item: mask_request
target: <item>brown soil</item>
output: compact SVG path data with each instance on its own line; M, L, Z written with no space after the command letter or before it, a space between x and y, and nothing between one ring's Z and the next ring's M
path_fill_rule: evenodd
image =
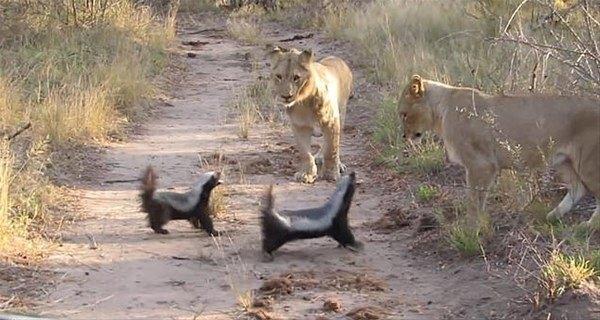
M251 60L256 59L264 66L260 48L242 45L225 36L223 20L199 18L179 29L180 46L177 53L187 66L180 70L169 97L128 142L110 144L99 165L101 174L87 180L81 188L81 201L87 217L63 235L62 244L48 261L60 278L35 309L42 316L75 319L233 319L240 318L269 319L341 319L336 311L352 319L521 319L531 305L523 298L526 293L507 278L505 266L480 261L446 260L438 256L428 256L429 245L422 250L413 243L413 228L403 228L419 221L412 210L413 201L408 195L409 181L374 166L369 132L378 89L367 82L348 47L315 33L312 37L286 43L294 46L314 48L320 57L334 53L353 63L356 76L356 96L350 103L346 129L342 141L342 159L359 177L358 191L350 213L350 221L358 239L365 243L365 249L358 253L339 248L328 238L289 243L277 251L273 263L262 262L258 218L259 199L268 184L275 184L276 207L292 209L321 204L335 187L334 183L319 181L312 186L293 182L293 138L288 126L260 123L251 128L248 139L239 139L237 124L229 116L228 105L237 89L251 83L256 75L251 72ZM207 165L224 169L227 212L215 225L227 235L214 239L191 228L187 222L172 222L167 225L170 235L153 234L139 209L137 177L149 163L159 172L159 186L186 189L200 172L207 170ZM296 32L284 29L268 35L273 39L292 38ZM241 307L248 298L253 306ZM218 21L204 25L198 21Z

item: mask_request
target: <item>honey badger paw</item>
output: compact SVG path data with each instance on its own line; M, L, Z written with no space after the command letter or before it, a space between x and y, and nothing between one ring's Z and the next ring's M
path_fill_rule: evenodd
M155 228L157 229L153 229L156 234L169 234L169 231L165 229L161 228Z

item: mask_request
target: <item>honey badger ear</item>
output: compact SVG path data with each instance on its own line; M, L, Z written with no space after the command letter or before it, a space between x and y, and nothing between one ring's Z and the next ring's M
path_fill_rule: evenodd
M424 96L425 90L424 84L421 77L418 75L413 75L411 78L410 89L409 87L408 94L413 98L420 98Z
M301 52L299 56L299 60L301 64L308 65L314 61L314 54L311 49L306 49Z

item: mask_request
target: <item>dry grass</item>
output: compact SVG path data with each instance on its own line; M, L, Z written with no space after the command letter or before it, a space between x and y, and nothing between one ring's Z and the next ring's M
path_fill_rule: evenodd
M32 257L27 248L39 242L38 233L46 233L45 223L51 220L47 213L56 201L64 202L53 194L56 190L46 177L52 152L59 153L74 145L103 141L120 131L124 123L141 118L144 102L156 91L151 79L167 64L166 50L174 36L174 15L167 14L164 19L157 17L149 7L135 5L133 1L115 0L92 2L76 0L66 2L44 1L26 2L11 0L0 0L0 78L0 135L4 136L25 123L31 123L33 127L2 147L2 178L0 188L4 196L2 211L2 239L25 239L16 247L17 240L13 241L10 250L0 250L7 259L23 256ZM53 168L60 168L62 163L52 163Z
M232 17L227 20L227 29L228 33L231 37L240 41L245 44L252 45L257 45L265 43L266 39L261 30L258 23L256 22L254 18L242 17Z
M179 0L179 12L186 13L193 13L210 11L214 11L218 8L214 0Z
M211 213L214 217L219 218L224 217L227 213L228 204L227 200L227 196L225 191L223 187L217 187L211 192L211 196L209 204L209 209Z
M243 139L247 139L251 129L259 120L271 122L284 118L275 108L275 102L273 98L268 80L259 77L256 81L237 92L231 104L231 108L235 115L238 125L238 136Z
M229 167L221 150L217 150L207 158L200 157L200 168L204 171L211 171L220 172L220 179L227 184L229 180ZM227 215L229 206L228 201L226 186L222 185L212 189L209 205L209 212L216 218L222 218Z
M0 260L8 260L25 264L36 262L42 257L45 244L42 238L43 224L48 221L46 214L46 206L52 191L39 171L35 171L25 163L18 166L13 154L7 142L0 140ZM34 158L28 159L33 162L38 160Z
M249 133L253 125L256 123L260 116L260 112L253 98L245 90L236 95L233 102L233 108L237 114L238 132L238 136L243 139L248 139Z
M252 286L251 282L252 274L244 260L242 258L240 252L240 247L228 236L223 235L220 237L213 237L213 241L220 258L220 265L224 268L228 285L237 302L244 312L252 308L254 300L254 293L251 288ZM227 249L233 249L231 253L226 252Z
M571 256L557 251L551 253L549 258L541 268L539 280L539 284L542 289L550 300L554 300L564 294L567 290L579 288L584 282L590 280L597 272L592 264L584 257L580 255Z

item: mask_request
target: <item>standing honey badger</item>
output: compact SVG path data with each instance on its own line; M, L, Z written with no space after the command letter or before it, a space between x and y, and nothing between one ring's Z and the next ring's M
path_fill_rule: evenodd
M316 128L320 127L324 137L324 145L320 153L323 164L318 178L329 180L337 180L340 176L340 172L345 171L345 167L340 161L340 139L346 112L347 103L353 87L353 77L350 69L342 59L330 56L316 62L313 53L309 50L286 49L278 46L267 45L268 54L272 61L271 79L273 86L273 92L278 100L283 103L289 117L298 148L300 160L300 166L299 171L295 173L295 179L300 182L307 183L313 183L317 177L317 166L314 157L311 153L311 138Z
M560 219L588 192L596 197L596 208L591 218L586 223L589 227L600 228L600 99L572 96L532 95L496 96L487 94L472 88L455 87L422 78L416 74L405 88L400 100L399 111L402 118L405 139L420 140L424 131L433 131L441 137L450 160L463 166L466 170L466 177L470 199L470 214L484 211L488 189L501 169L517 168L522 165L532 168L543 166L549 158L569 185L569 190L558 206L548 213L547 218L551 220Z
M168 234L168 231L162 227L171 220L188 220L196 228L202 228L210 235L218 236L219 232L214 229L212 220L209 210L209 202L211 193L214 188L221 183L220 178L220 173L210 172L204 173L190 191L184 193L180 193L164 191L156 192L156 186L157 176L152 167L148 166L143 175L140 196L142 203L141 207L142 211L146 212L149 223L154 232L160 234Z
M262 248L267 260L273 260L272 253L287 242L303 239L308 239L329 236L338 242L340 246L353 250L362 250L363 244L356 240L348 224L348 214L356 187L356 181L355 172L351 173L341 178L335 191L328 201L323 206L297 210L288 210L274 211L274 205L273 188L271 184L264 198L261 210Z

